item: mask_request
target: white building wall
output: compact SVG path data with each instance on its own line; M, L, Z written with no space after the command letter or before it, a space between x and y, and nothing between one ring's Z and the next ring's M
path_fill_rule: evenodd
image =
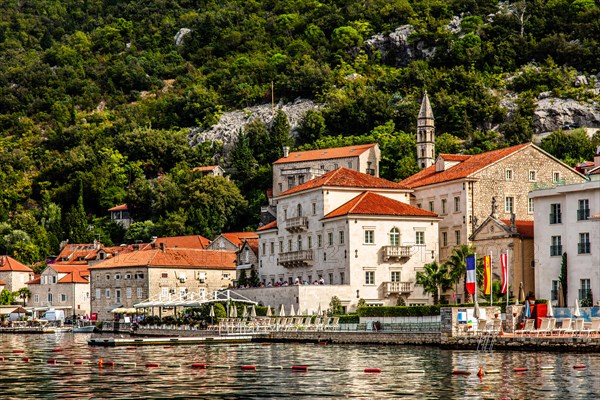
M581 279L589 279L595 304L600 298L600 217L600 181L592 181L587 183L563 186L531 192L529 197L534 199L534 224L536 272L535 270L536 297L550 299L552 287L552 281L559 279L563 252L567 253L568 278L567 301L568 306L573 307L581 289ZM578 220L577 215L580 199L589 199L590 219L586 220ZM579 254L578 244L580 240L580 233L589 233L590 241L590 253ZM561 223L550 223L551 204L560 204L561 210ZM552 236L561 237L562 252L554 256L551 254Z

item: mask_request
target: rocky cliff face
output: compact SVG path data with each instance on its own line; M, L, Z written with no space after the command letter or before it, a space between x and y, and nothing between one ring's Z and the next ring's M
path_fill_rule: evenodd
M280 104L276 105L273 113L271 104L264 104L230 112L224 113L221 117L218 123L208 129L192 128L188 137L190 144L193 146L205 141L219 141L223 143L225 151L229 150L235 142L239 130L249 123L255 120L260 120L269 126L273 120L274 114L279 107L286 115L291 126L292 134L298 126L307 111L319 109L319 105L310 100L304 99L298 99L293 102L285 104Z
M378 34L364 41L364 47L368 52L379 51L383 62L398 67L405 67L414 59L427 59L432 58L435 54L436 48L427 48L423 42L409 43L408 37L416 31L412 25L404 25L399 27L394 31L388 34Z
M561 99L549 97L540 99L537 101L537 108L534 114L534 123L536 132L545 132L554 131L560 128L567 129L582 127L600 127L600 105L596 102L582 102L572 99Z

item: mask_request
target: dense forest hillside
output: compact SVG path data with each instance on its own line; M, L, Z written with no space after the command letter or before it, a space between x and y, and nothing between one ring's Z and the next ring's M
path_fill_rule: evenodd
M243 0L200 1L182 0L5 0L0 3L0 249L24 262L37 262L58 251L60 241L118 243L149 239L153 235L200 234L210 237L223 230L256 228L259 206L265 202L264 191L270 184L270 163L281 155L281 145L309 148L377 141L382 149L382 177L399 180L416 171L414 129L421 95L427 89L435 110L439 152L479 152L530 140L533 132L533 112L540 96L591 103L599 100L600 32L600 6L593 0L535 0L508 2L489 0L384 0L263 1ZM273 101L280 104L306 98L321 106L307 112L292 136L286 114L278 110L269 124L255 120L237 132L236 144L226 156L221 142L205 142L190 147L189 131L211 128L223 113ZM557 131L542 146L569 163L591 157L598 138L589 139L583 131L570 135ZM398 57L385 51L377 40L400 29L407 34L408 56ZM107 208L127 202L136 222L127 232L107 219ZM231 173L232 180L203 176L192 167L219 164Z

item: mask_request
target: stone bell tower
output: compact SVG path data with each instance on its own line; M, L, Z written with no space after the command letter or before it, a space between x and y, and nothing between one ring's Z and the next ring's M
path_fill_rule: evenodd
M420 168L424 169L434 164L435 160L435 130L433 113L428 96L425 90L418 116L417 127L417 136L416 140L417 146L417 161Z

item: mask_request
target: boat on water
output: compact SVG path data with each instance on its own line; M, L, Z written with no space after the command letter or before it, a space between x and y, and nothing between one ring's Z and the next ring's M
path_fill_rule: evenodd
M95 330L95 324L89 324L81 323L81 322L76 325L78 326L73 326L72 331L74 333L93 333Z

